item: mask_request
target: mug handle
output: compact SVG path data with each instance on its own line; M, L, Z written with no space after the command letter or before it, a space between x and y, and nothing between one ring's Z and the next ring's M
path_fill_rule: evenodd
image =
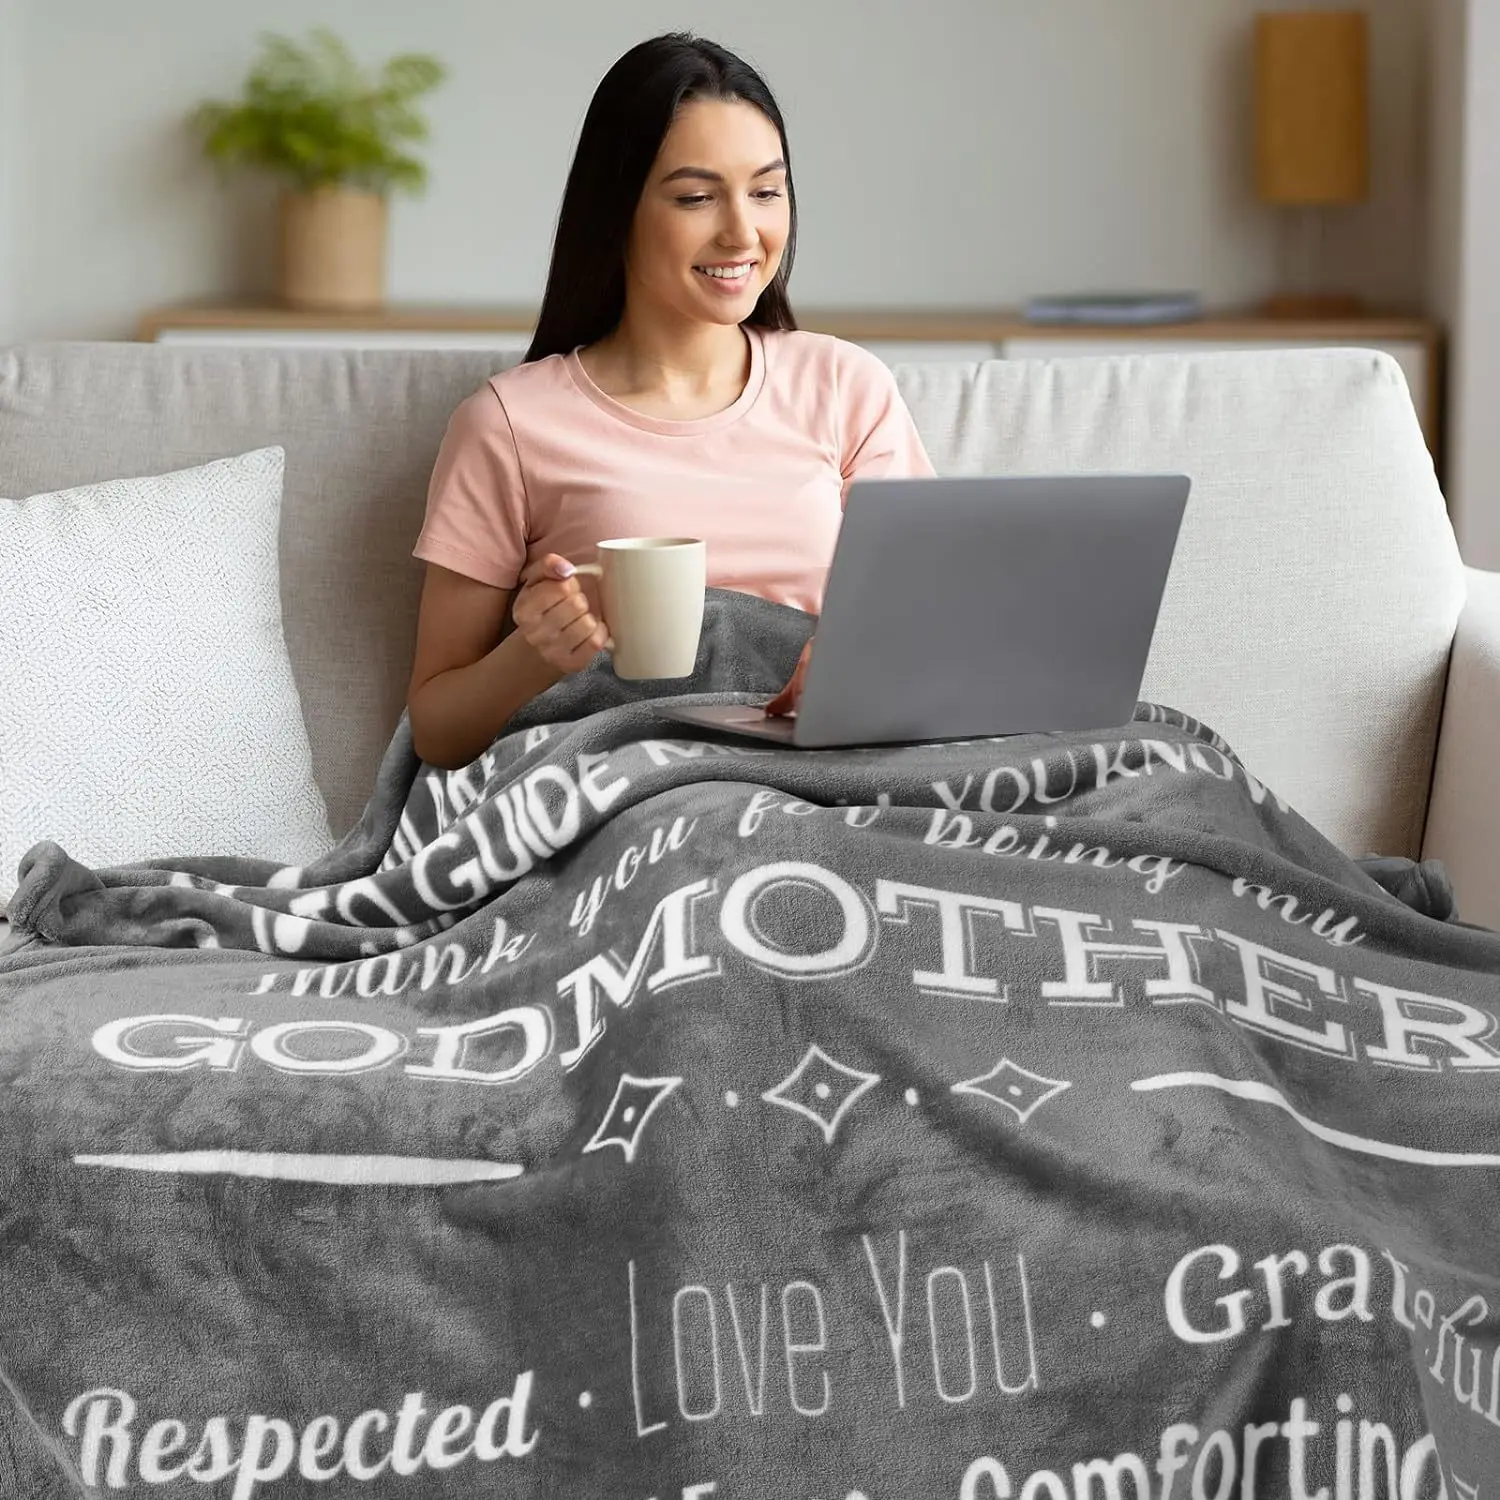
M574 576L587 575L603 580L603 567L598 564L584 564L574 566ZM606 640L605 650L612 651L614 644L612 634ZM607 620L604 621L607 633L610 627Z

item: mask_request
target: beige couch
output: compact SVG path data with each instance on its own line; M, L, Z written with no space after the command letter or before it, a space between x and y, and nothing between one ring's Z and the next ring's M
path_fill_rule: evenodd
M940 473L1184 470L1195 482L1142 693L1196 715L1225 736L1253 771L1347 852L1439 857L1450 868L1464 918L1500 927L1500 576L1463 567L1401 372L1388 357L1358 350L904 366L897 377ZM427 476L448 412L506 357L478 352L222 350L117 344L37 346L0 351L0 494L15 497L114 476L156 473L273 443L285 445L287 468L281 551L285 627L321 785L336 834L355 820L404 697L422 569L409 555L421 518Z

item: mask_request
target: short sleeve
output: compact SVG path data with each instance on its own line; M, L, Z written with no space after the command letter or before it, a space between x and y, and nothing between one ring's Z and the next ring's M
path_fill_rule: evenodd
M935 473L912 417L901 396L891 369L877 356L859 346L841 340L836 343L835 367L838 388L840 460L844 496L854 480L881 477L929 477Z
M498 588L514 588L526 561L529 521L525 487L513 433L501 398L488 382L460 405L451 416L430 479L425 519L413 555Z

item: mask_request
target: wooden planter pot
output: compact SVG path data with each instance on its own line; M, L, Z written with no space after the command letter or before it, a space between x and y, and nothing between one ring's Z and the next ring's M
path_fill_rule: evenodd
M384 195L335 187L285 192L280 201L279 295L288 305L301 307L352 310L376 307L384 301L387 227L387 205Z

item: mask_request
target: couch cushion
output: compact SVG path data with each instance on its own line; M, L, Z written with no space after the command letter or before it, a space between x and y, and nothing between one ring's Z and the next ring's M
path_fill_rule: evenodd
M940 472L1179 469L1196 481L1143 691L1203 718L1227 737L1254 770L1348 851L1416 854L1425 810L1445 663L1463 593L1461 564L1400 370L1387 357L1358 350L903 366L897 376ZM319 777L336 831L351 825L368 793L382 746L403 705L422 569L408 554L421 523L426 481L449 412L488 375L516 357L477 351L372 351L117 344L34 346L0 352L0 493L60 487L116 474L149 473L275 442L288 450L282 549L284 620Z
M0 499L0 909L14 892L19 858L41 839L54 840L80 861L98 866L155 858L236 854L304 864L332 844L282 632L277 564L283 451L269 448L158 477L104 482L18 500Z

